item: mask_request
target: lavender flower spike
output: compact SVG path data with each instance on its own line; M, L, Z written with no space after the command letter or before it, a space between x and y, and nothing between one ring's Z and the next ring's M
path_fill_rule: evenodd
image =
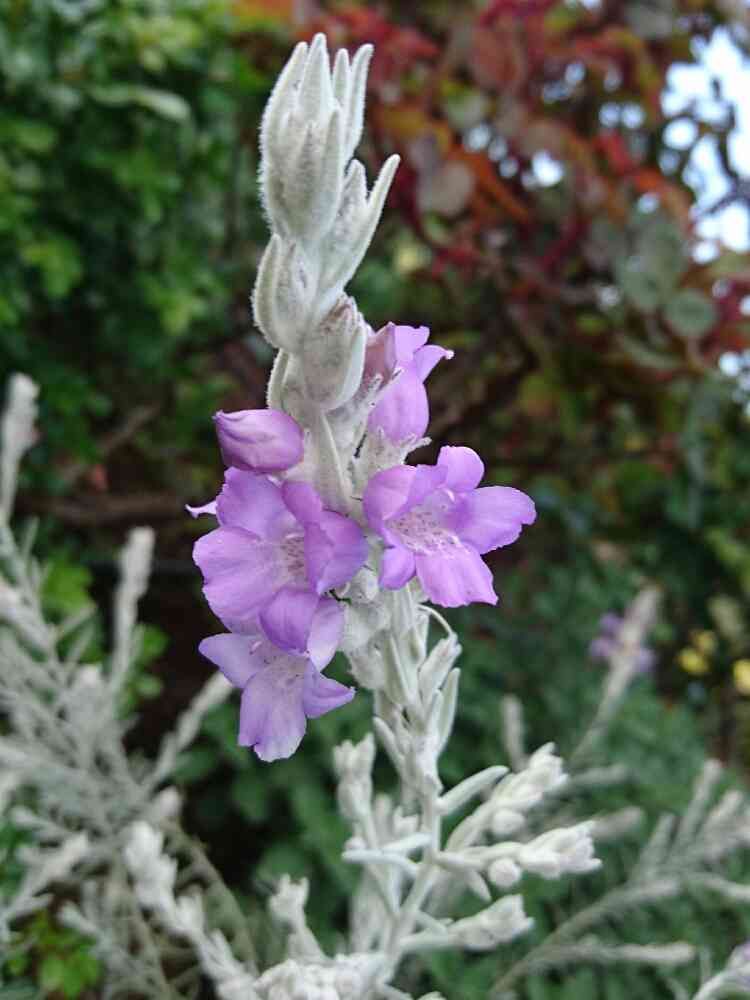
M526 494L509 487L476 488L484 473L483 462L473 450L465 447L443 447L440 452L437 465L399 466L377 473L369 482L363 498L363 508L371 529L380 535L386 544L380 572L380 584L389 589L400 589L416 574L431 601L447 607L456 607L474 602L497 603L490 572L480 555L514 542L525 525L533 523L536 516L534 504Z
M260 760L271 761L291 756L297 749L306 731L306 719L318 717L349 702L355 693L352 689L322 675L321 671L333 656L338 639L335 626L331 629L322 628L316 639L314 652L309 655L299 655L283 652L261 635L248 636L225 633L204 639L199 646L200 652L216 665L232 684L242 689L239 734L239 745L253 747Z
M286 470L301 462L303 455L303 433L296 421L283 411L269 408L231 412L218 411L214 417L221 452L227 466L247 471L266 473Z
M303 651L318 615L325 613L327 603L335 604L342 619L344 609L335 602L322 601L322 595L347 583L362 566L367 556L367 545L360 527L347 517L325 509L316 491L309 484L286 482L281 486L268 477L231 468L226 473L224 486L215 503L220 527L197 540L192 556L204 575L204 593L213 611L232 632L255 633L260 629L286 652Z
M440 360L453 358L453 352L436 345L426 345L430 330L424 326L416 328L391 323L370 336L365 355L365 379L377 374L388 383L371 413L368 422L368 429L372 431L381 430L390 441L398 443L411 439L419 439L425 434L429 419L429 407L424 381Z

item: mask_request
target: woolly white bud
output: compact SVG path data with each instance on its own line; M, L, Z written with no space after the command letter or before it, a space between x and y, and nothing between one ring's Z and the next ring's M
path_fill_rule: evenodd
M0 516L10 517L16 491L18 470L21 459L34 442L35 434L34 426L37 413L36 399L38 392L38 386L24 374L15 374L9 379L6 407L0 422Z
M304 333L307 328L315 290L309 263L295 241L282 239L278 234L273 234L260 262L253 298L254 320L272 346L293 354L300 352Z
M369 46L359 52L350 67L348 56L339 52L332 75L325 37L319 33L309 48L298 46L277 85L267 106L263 121L261 178L265 206L273 226L278 232L292 234L306 241L316 241L329 230L338 210L342 190L344 169L361 135L367 70L371 51Z
M308 880L303 878L298 882L294 882L287 874L281 877L276 891L269 899L269 909L274 918L280 923L287 925L293 928L304 922L304 908L307 902L309 891L309 885Z
M509 858L500 858L491 864L487 873L490 880L497 888L505 890L517 884L520 880L523 874L522 870L516 862Z
M364 365L367 326L353 300L345 295L341 297L335 306L321 322L307 333L303 340L301 358L307 396L326 412L341 406L354 396L361 382Z
M534 922L524 913L522 896L517 895L504 897L476 915L458 921L450 927L451 937L460 945L471 950L490 950L498 945L512 940L528 930Z
M526 811L537 805L545 795L562 786L567 780L561 759L555 754L553 744L546 744L535 752L529 759L526 768L519 773L509 776L499 784L493 795L493 801L497 805L517 811Z
M525 823L525 818L523 814L516 811L504 808L497 808L491 813L490 826L493 833L497 838L510 836L517 832Z
M136 895L143 906L147 908L157 908L164 899L173 895L176 876L176 862L162 853L163 845L163 834L142 820L132 824L129 840L124 852L125 861L136 884Z
M371 775L375 754L375 742L372 734L368 734L361 742L354 744L350 741L346 741L334 749L334 766L339 777L338 800L342 814L352 823L360 820L369 813L372 794L372 782Z
M565 874L582 874L599 868L601 863L594 855L594 846L591 837L592 824L588 821L568 828L563 828L547 832L522 847L518 854L518 861L525 870L548 879L556 879Z

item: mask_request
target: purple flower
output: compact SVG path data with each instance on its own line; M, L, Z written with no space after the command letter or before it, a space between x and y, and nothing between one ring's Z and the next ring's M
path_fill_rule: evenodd
M341 630L343 610L336 602L321 598L327 591L344 585L362 567L367 555L367 543L359 526L349 518L325 509L315 489L302 482L277 483L265 476L230 468L226 472L224 485L214 504L220 527L197 540L192 556L204 575L204 593L213 611L232 632L255 633L260 628L274 643L287 652L303 653L320 616L331 616L330 604L337 608L339 635Z
M349 702L355 696L352 689L324 676L321 671L331 659L338 640L338 626L333 616L319 615L318 628L310 640L310 650L304 654L289 653L279 649L261 635L220 634L204 639L199 646L200 652L216 665L232 684L242 689L239 732L239 745L253 747L260 760L271 761L291 756L299 745L305 732L307 719L318 717ZM327 606L336 605L336 601L326 600Z
M599 620L599 634L589 643L589 656L595 660L610 661L620 650L622 646L622 629L625 623L623 617L611 612L606 612ZM636 673L647 673L652 670L655 662L655 653L646 646L642 646L635 652L634 668Z
M398 466L376 474L367 485L363 499L364 512L371 529L379 534L386 543L380 574L380 584L389 589L400 589L416 574L431 601L447 607L461 606L476 601L495 604L497 600L490 572L480 555L517 540L523 525L534 523L536 512L532 500L522 492L508 487L476 488L484 472L483 462L472 449L461 447L443 447L436 466Z
M420 439L426 431L429 419L429 405L423 382L441 359L453 357L453 352L436 345L425 345L430 333L427 327L414 328L389 324L370 337L365 356L365 377L378 375L385 381L392 380L381 394L369 417L368 426L369 431L381 430L389 440L398 443L411 438Z
M219 411L214 417L221 452L226 466L261 473L282 471L292 467L303 459L303 433L296 421L286 413L275 409L258 409L230 412Z

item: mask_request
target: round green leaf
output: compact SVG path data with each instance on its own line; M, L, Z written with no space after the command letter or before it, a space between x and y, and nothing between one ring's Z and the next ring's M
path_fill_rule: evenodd
M643 312L653 312L658 308L663 298L663 284L656 273L646 267L643 259L638 257L630 257L618 262L615 271L617 283L624 296L631 305Z
M671 328L682 337L690 339L703 337L717 322L717 313L715 305L706 295L694 289L680 289L669 299L664 308L664 317Z

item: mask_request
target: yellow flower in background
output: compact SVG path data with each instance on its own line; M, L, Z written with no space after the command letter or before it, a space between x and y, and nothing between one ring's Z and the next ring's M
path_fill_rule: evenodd
M690 638L693 645L699 652L709 657L716 651L717 645L717 639L715 633L710 630L694 630L690 632Z
M736 690L741 694L750 696L750 659L739 659L733 665L733 673Z
M680 667L687 672L693 675L702 675L708 672L710 666L707 660L696 649L690 648L684 648L678 655L677 660Z

